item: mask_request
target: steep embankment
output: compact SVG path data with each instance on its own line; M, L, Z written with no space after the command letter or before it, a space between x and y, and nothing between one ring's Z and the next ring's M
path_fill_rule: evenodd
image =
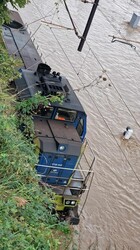
M53 195L50 189L42 188L38 185L38 180L33 166L37 163L37 158L35 154L33 144L25 138L17 128L17 118L15 108L16 99L14 95L9 94L9 87L8 82L19 76L19 74L15 69L18 62L11 57L9 57L2 44L2 41L0 37L0 198L0 249L3 250L38 250L50 250L65 249L69 242L71 236L69 227L64 223L58 222L57 216L50 213L53 205Z

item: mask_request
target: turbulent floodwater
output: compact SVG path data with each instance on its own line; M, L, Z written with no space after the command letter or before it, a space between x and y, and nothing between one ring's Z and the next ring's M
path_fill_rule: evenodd
M19 10L24 21L28 25L28 29L33 33L34 42L42 56L43 61L47 62L54 70L59 71L67 77L71 83L74 89L78 89L77 94L83 104L88 116L88 131L87 136L94 151L96 156L96 162L94 166L95 176L90 190L89 197L81 217L81 221L78 229L80 233L77 246L78 250L97 249L103 250L108 249L127 249L140 250L140 117L139 113L140 109L140 87L139 83L140 75L140 44L135 44L136 50L128 45L117 42L111 43L111 37L108 35L113 35L137 41L140 41L140 26L136 29L132 29L128 24L134 11L140 10L140 1L124 0L101 0L95 15L87 40L81 53L77 51L79 40L72 31L61 28L55 27L51 29L48 25L36 20L41 18L47 16L43 21L52 22L67 27L72 27L67 13L62 2L64 1L59 1L59 5L55 5L56 0L33 0L25 9ZM91 9L92 5L83 3L79 0L67 0L73 19L78 29L79 34L82 34ZM134 131L133 137L128 141L123 141L121 135L126 126L132 127Z

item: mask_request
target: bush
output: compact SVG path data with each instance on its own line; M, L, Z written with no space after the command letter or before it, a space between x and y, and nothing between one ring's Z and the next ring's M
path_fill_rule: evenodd
M17 119L15 107L16 101L14 97L9 94L7 90L8 86L8 82L19 76L19 73L15 71L15 67L17 64L14 59L8 56L4 49L0 47L0 105L0 167L0 198L1 196L0 205L0 249L3 250L42 250L55 250L59 249L61 238L65 242L69 241L69 237L65 237L65 234L69 234L70 231L68 226L59 222L57 215L52 215L51 213L53 205L53 199L54 195L50 189L40 187L38 184L38 178L34 169L34 166L37 162L37 158L34 145L21 134L17 127ZM60 250L62 250L64 246L62 244Z

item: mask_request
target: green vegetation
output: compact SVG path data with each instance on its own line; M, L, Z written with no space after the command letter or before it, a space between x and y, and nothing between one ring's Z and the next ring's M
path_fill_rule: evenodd
M9 2L14 8L16 8L20 7L21 8L25 6L29 1L27 0L1 0L0 3L0 24L2 24L6 21L7 22L9 22L9 11L7 6Z
M70 240L71 235L69 227L64 223L60 223L58 219L57 214L53 215L51 213L53 206L53 199L54 195L51 190L38 185L38 178L34 169L34 166L37 162L37 157L35 153L35 146L30 141L25 138L18 128L17 110L25 109L25 113L30 112L32 108L39 103L45 102L40 95L35 96L37 97L19 104L11 93L10 95L8 82L13 80L19 76L19 73L15 69L19 62L8 56L8 55L4 48L0 44L0 167L0 198L1 196L0 205L0 249L3 250L42 250L50 250L65 249ZM56 100L49 98L46 103Z
M50 105L50 103L57 102L61 103L63 100L63 96L58 94L57 96L51 96L51 95L47 97L41 96L39 92L32 97L21 102L17 102L15 106L18 116L18 125L19 127L23 125L23 123L25 128L24 133L26 136L30 135L30 139L34 137L34 128L33 117L32 117L36 112L36 111L40 105L46 107Z

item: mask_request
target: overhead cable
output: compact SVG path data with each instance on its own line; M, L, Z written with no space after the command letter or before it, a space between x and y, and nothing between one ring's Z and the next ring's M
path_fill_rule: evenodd
M49 26L50 25L51 25L57 28L60 28L68 30L75 30L72 28L61 25L50 22L46 21L40 21L43 23Z
M32 34L28 40L27 40L23 46L24 47L22 47L19 49L18 49L14 52L13 53L14 56L18 51L19 53L24 49L22 48L26 48L25 47L31 39L37 32L40 28L41 27L41 23L34 32L33 34L32 32Z
M140 125L133 114L130 109L126 103L118 90L114 84L110 77L106 71L104 71L106 75L110 81L112 85L118 94L124 104L131 115L135 121L138 126L140 127ZM91 49L91 53L92 53L94 57L97 61L103 70L104 70L104 68L99 60L91 48L89 49Z
M84 64L85 63L90 51L90 48L89 48L85 56L81 65L79 69L79 72L76 74L79 74Z
M133 172L135 176L139 182L140 184L140 179L137 174L130 162L122 149L114 135L111 130L106 121L104 117L100 111L97 105L93 99L91 95L87 89L85 87L85 92L86 90L91 100L94 104L98 111L98 112L104 121L104 122L106 126L110 132L110 133L114 139L119 148L127 162ZM79 75L77 75L77 73L73 65L70 60L65 51L61 45L58 39L56 38L57 40L57 41L59 44L66 57L70 63L71 66L78 77L80 81L83 85L84 87L84 84L82 80ZM105 69L102 66L103 70ZM51 32L55 33L53 31ZM56 37L55 35L55 34L53 35ZM100 65L102 65L101 62Z
M49 17L53 15L53 14L48 15L48 14L40 18L36 19L33 21L29 23L27 23L27 27L30 25L42 20L43 19L47 17ZM54 8L52 10L48 12L48 13L52 11Z
M82 0L81 1L81 2L86 3L94 4L95 1Z
M68 14L73 27L76 35L79 39L80 38L82 37L79 35L73 20L71 14L67 5L66 0L63 0L66 10Z
M106 126L110 132L110 133L114 139L120 150L124 156L129 165L135 176L139 182L140 184L140 179L132 166L124 152L118 142L111 130L106 121L104 117L100 111L97 105L93 99L91 95L88 91L89 90L85 89L85 92L86 90L91 100L94 104L98 111L98 112L104 121L104 122ZM54 35L54 36L60 47L64 53L71 66L78 77L83 86L84 86L84 84L81 78L77 73L74 66L73 65L70 60L66 53L61 44L54 33L51 28L50 29ZM118 91L111 80L107 73L105 74L107 75L109 79L112 83L118 94L119 94L125 105L128 109L129 110L128 106L126 104ZM88 45L91 51L94 56L102 68L104 72L105 70L101 63L96 56L92 50L89 45ZM134 116L133 117L138 125L140 126L136 120ZM42 14L39 9L39 11L41 14L42 16ZM131 116L132 114L130 110ZM88 44L87 41L85 42Z
M121 37L127 39L122 35L121 31L116 28L116 27L109 19L103 12L100 8L98 8L99 10L105 18L115 30L119 33ZM138 56L139 58L140 56L140 54L136 51L138 50L134 50L135 52ZM130 47L133 48L133 47L134 46Z
M136 43L140 44L140 41L133 40L124 38L123 37L113 36L115 35L111 36L113 35L108 35L108 36L113 38L114 39L124 40L124 41Z

